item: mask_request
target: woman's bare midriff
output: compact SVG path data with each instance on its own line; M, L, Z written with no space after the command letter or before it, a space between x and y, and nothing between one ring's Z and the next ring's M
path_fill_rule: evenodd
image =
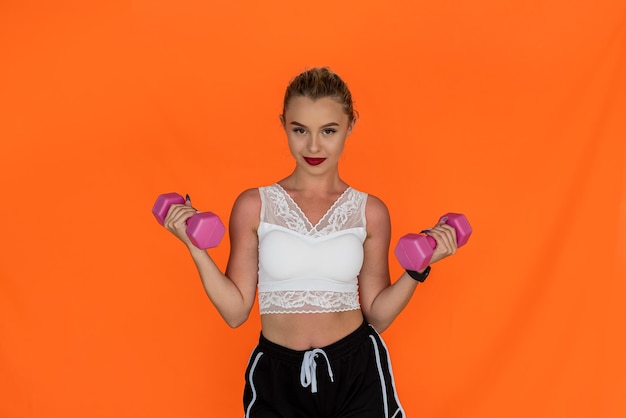
M312 348L319 348L327 346L341 339L356 330L363 322L363 315L361 310L350 310L352 311L311 314L267 314L261 315L262 333L265 338L272 342L294 350L308 350Z

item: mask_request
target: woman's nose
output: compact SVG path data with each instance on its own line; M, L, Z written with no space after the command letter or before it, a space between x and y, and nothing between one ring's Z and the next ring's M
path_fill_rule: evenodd
M309 138L308 144L308 148L310 152L315 153L313 152L318 152L320 149L320 139L317 134L312 134Z

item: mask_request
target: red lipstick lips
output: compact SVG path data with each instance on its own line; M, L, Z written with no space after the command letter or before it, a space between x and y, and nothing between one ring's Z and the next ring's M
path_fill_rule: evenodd
M326 159L324 158L320 158L304 157L304 160L310 165L311 165L315 166L320 164Z

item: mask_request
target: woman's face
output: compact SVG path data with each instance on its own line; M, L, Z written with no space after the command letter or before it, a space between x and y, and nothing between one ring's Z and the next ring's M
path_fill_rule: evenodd
M329 97L321 98L315 101L307 97L300 96L290 99L284 114L280 117L288 139L289 148L298 166L316 171L324 171L329 168L335 168L342 153L346 139L352 131L354 123L350 121L341 104Z

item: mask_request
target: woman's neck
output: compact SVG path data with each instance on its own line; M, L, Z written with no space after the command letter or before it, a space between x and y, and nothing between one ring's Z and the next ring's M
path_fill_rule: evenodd
M339 193L346 189L348 185L339 177L338 173L334 173L331 175L312 176L308 174L300 173L296 169L293 173L279 182L284 189L300 192L310 192L315 194L320 193L326 194L329 193Z

